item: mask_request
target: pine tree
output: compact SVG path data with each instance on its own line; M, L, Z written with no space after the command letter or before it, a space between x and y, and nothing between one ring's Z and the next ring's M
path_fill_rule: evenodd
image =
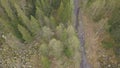
M26 28L22 27L24 26L18 25L18 28L22 35L22 37L26 42L30 42L32 39L32 37L27 29L26 31Z
M15 4L15 7L17 11L18 15L18 16L22 21L22 25L23 23L25 27L26 26L30 31L30 23L29 19L21 9L19 5Z
M40 31L40 25L37 19L35 19L32 15L31 17L30 26L28 27L31 27L31 30L30 30L34 36L35 35L38 34Z
M42 28L42 37L44 38L41 38L47 42L50 41L54 34L50 28L45 26Z
M13 62L17 62L19 60L14 60L14 58L8 59L10 52L13 54L9 56L15 55L15 57L18 56L20 61L18 62L21 64L21 68L23 63L26 64L23 66L27 67L27 63L28 63L34 67L36 66L44 68L51 68L53 64L55 64L55 68L59 68L59 66L62 68L73 67L76 63L76 66L79 62L78 61L79 57L78 52L79 54L79 42L74 29L72 25L71 24L72 16L71 11L72 13L72 0L34 0L26 0L23 6L19 0L9 0L11 1L5 0L6 1L0 1L0 3L2 2L2 6L5 10L4 14L9 15L5 17L1 16L0 20L0 24L4 25L6 30L11 33L14 33L9 36L6 37L8 38L12 37L10 41L8 40L5 41L11 46L4 46L4 50L0 51L1 54L2 52L2 59L4 58L3 56L5 56L6 62L12 66L10 66L5 67L5 68L14 67L11 63L18 64ZM18 39L22 39L24 42L19 41ZM15 38L18 37L15 35L20 35L19 38ZM18 43L21 47L17 46ZM14 43L10 42L12 41L16 42ZM9 52L7 54L7 51L11 51ZM25 45L26 46L21 46L21 45ZM21 57L25 57L26 58L21 58ZM5 64L2 65L5 66ZM37 62L39 63L34 63Z
M62 57L61 56L63 51L63 47L62 43L58 40L54 39L51 39L48 46L50 51L50 56L52 56L56 58Z
M36 6L40 8L40 11L41 9L44 13L44 15L49 17L51 15L52 9L50 5L49 0L36 0Z
M31 14L33 16L35 16L36 9L35 2L36 4L36 0L26 0L25 10L25 14L30 18ZM24 2L23 1L23 3L24 3Z
M10 6L9 0L0 0L2 6L5 10L10 19L14 20L14 18L15 18L12 10Z

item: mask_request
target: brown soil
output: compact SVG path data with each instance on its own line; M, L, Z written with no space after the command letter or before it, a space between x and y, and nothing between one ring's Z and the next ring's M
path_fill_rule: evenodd
M100 28L103 26L102 24L106 23L107 19L104 19L100 21L102 23L96 23L91 20L93 19L87 18L90 16L83 15L83 20L84 24L83 22L85 32L85 36L86 44L85 46L88 60L91 65L92 68L113 68L113 66L111 64L115 63L116 65L115 57L112 49L107 50L102 47L101 41L105 36L105 30Z

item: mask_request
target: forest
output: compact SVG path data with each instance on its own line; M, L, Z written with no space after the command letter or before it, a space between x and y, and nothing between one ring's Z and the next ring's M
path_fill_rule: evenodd
M0 0L0 68L120 68L120 4L120 0Z

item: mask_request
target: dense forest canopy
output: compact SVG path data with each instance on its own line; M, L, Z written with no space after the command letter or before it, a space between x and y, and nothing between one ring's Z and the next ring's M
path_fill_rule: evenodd
M75 9L75 5L74 0L0 0L0 68L15 68L13 67L20 68L78 68L80 67L81 59L83 63L83 59L81 57L82 50L80 46L79 32L75 29L75 17L74 13ZM85 48L86 50L85 55L87 55L88 60L92 57L94 62L94 60L100 56L98 56L94 58L94 55L88 55L87 52L91 50L94 54L101 52L103 49L107 54L107 51L114 52L112 54L118 62L119 64L120 58L120 7L120 0L78 0L79 2L77 7L79 8L81 12L79 12L78 19L79 21L79 18L86 18L85 20L89 19L87 24L81 19L77 26L80 27L80 23L82 22L83 30L84 31L80 34L83 34L85 29L89 31L90 27L85 28L83 28L90 24L92 29L97 31L97 29L102 30L95 33L98 35L101 33L100 40L100 46L99 43L94 45L99 45L98 48L99 50L99 46L102 47L100 51L96 52L97 53L93 52L97 50L97 48L94 50L93 45L95 41L90 44L91 47L87 46L87 42L92 41L92 38L88 41L86 37L93 38L86 35L85 36ZM100 27L102 23L103 27L99 29L98 25ZM89 35L91 33L92 35L92 32L87 32L89 33L84 33ZM116 68L117 68L117 66L115 67L111 65L111 67ZM107 68L107 66L103 66L103 68ZM100 55L104 56L104 53ZM109 59L113 62L114 60ZM92 20L93 24L90 20ZM88 49L87 51L87 47L89 47ZM96 41L99 42L99 40ZM102 22L100 21L103 20ZM93 33L95 32L94 30ZM99 60L98 58L97 61Z
M0 46L3 49L1 50L0 51L0 60L2 63L1 67L6 68L20 67L26 68L30 67L35 68L40 68L38 67L45 68L78 68L80 63L80 49L79 44L80 44L72 22L73 3L72 0L0 0Z

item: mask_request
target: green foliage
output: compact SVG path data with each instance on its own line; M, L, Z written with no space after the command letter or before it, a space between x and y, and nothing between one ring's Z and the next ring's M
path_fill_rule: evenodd
M66 39L63 34L64 34L65 29L64 31L64 25L62 24L58 24L60 25L56 27L56 38L62 41L64 41Z
M89 13L91 18L96 22L97 22L106 17L107 17L112 13L116 6L116 2L118 1L108 0L89 0L87 4L85 5L87 5L85 11Z
M26 3L25 3L25 13L30 18L31 14L32 16L35 16L35 12L36 12L36 6L35 6L36 0L26 0ZM22 3L24 3L23 1ZM24 0L23 0L24 1Z
M119 60L120 54L120 44L117 44L117 46L115 46L113 50L114 50L116 56L117 56L119 62L120 58Z
M48 42L49 40L50 42L50 40L53 36L54 34L50 28L45 26L42 28L42 36L44 40Z
M3 27L2 30L5 32L11 32L18 38L22 41L24 39L21 38L22 36L18 30L17 26L15 25L17 24L12 25L11 21L10 23L9 20L5 20L4 18L0 18L0 22Z
M63 22L64 23L69 21L67 20L70 20L72 12L72 7L70 5L72 4L69 2L62 1L64 2L61 2L60 6L57 12L57 13L59 17L58 16L58 21ZM64 12L63 13L63 11L64 11Z
M4 26L3 30L4 28L6 32L11 32L17 37L22 40L21 37L21 35L17 28L17 24L19 23L17 19L15 11L11 4L12 2L13 4L13 0L9 1L10 0L5 0L0 2L3 9L4 9L4 13L3 14L5 15L1 16L1 22Z
M13 20L14 19L14 15L12 10L10 6L9 0L0 0L2 6L5 10L7 14L9 17L10 18Z
M60 58L62 54L63 50L63 46L61 42L55 39L52 39L49 43L50 55L56 57Z
M42 68L50 68L51 63L49 59L47 58L49 57L43 56L41 58Z
M2 13L4 14L0 14L0 25L2 25L0 31L4 31L6 35L5 35L7 39L3 41L4 40L0 40L4 46L3 45L3 50L0 50L1 55L0 56L3 55L0 58L1 59L6 60L2 62L4 67L7 68L11 67L13 68L12 64L16 65L21 64L20 67L22 67L24 63L25 68L29 67L27 66L29 65L33 65L33 67L36 68L34 65L39 67L39 66L43 68L51 68L53 64L54 64L56 68L62 67L61 68L65 67L65 68L69 67L73 67L76 63L80 57L78 53L80 53L79 50L79 42L76 35L75 31L72 25L71 26L72 16L72 9L73 7L72 2L74 1L70 0L6 0L2 1L2 0L0 2L0 13L2 9L3 10ZM13 57L11 58L9 60L9 57ZM20 41L21 39L22 41L22 42ZM78 64L80 62L79 60ZM15 58L16 60L13 59ZM17 62L19 63L14 63ZM6 61L6 65L5 63Z
M73 56L73 52L71 48L67 46L64 46L64 52L65 56L68 56L66 57L71 58Z
M75 53L79 51L80 45L79 40L76 36L75 30L74 29L72 25L69 25L67 28L66 33L67 31L67 37L68 35L67 40L67 45L65 45L65 51L64 49L65 54L67 57L71 57L75 56Z
M24 24L30 31L30 23L29 19L22 10L19 5L15 4L15 7L17 11L18 15L18 17L22 20L22 24Z
M41 10L45 13L43 14L49 17L51 15L52 9L48 0L36 0L36 6L40 8L40 10Z
M61 0L51 0L51 2L50 2L53 9L58 9L61 3Z
M45 44L41 44L39 50L39 52L42 54L40 55L48 56L49 54L49 49L48 45L44 43Z
M32 37L27 29L26 31L26 28L22 27L24 26L18 25L18 29L21 33L22 34L22 38L27 42L30 42L32 39Z
M44 26L44 23L45 25L43 18L44 20L44 14L42 10L40 10L40 8L36 6L36 10L35 17L39 22L40 26Z
M75 36L71 36L68 40L69 45L70 49L71 47L74 53L79 50L80 46L80 44L79 39Z
M92 19L96 22L97 22L105 18L109 19L108 20L108 22L106 22L108 25L109 26L106 31L108 32L108 37L110 33L110 37L112 40L105 38L107 40L103 40L102 43L104 48L108 49L113 48L114 52L117 53L118 53L118 52L120 48L120 6L119 4L120 0L88 0L88 4L87 4L88 6L84 10L88 11L88 13ZM106 28L105 26L104 28Z
M120 39L120 26L119 28L120 24L120 18L119 20L120 15L119 17L120 11L119 13L120 10L118 9L114 11L111 18L110 18L108 22L110 26L109 31L112 37L115 39L116 43L120 44L119 43Z
M56 26L58 26L58 24L54 17L52 15L50 18L51 23L50 21L50 26L52 29L56 29Z
M0 48L2 44L3 45L4 42L5 44L5 39L1 36L3 35L0 35Z
M88 8L95 0L88 0L86 5L87 5Z
M112 42L104 41L102 41L102 43L103 47L107 49L112 48L114 47L112 46L114 46Z
M120 10L117 6L116 8L112 14L111 18L108 20L108 24L110 25L109 30L109 32L112 38L114 39L115 43L113 44L110 43L109 46L112 45L110 46L115 45L113 46L114 50L114 51L116 55L116 56L120 56L120 51L119 53L120 47L120 18L119 20L120 15L119 17L120 11L119 13Z
M75 36L76 35L74 27L71 25L69 25L66 31L67 31L69 37Z
M28 27L31 27L31 30L30 30L34 36L35 35L40 31L40 25L37 19L35 19L32 15L31 17L30 26Z

